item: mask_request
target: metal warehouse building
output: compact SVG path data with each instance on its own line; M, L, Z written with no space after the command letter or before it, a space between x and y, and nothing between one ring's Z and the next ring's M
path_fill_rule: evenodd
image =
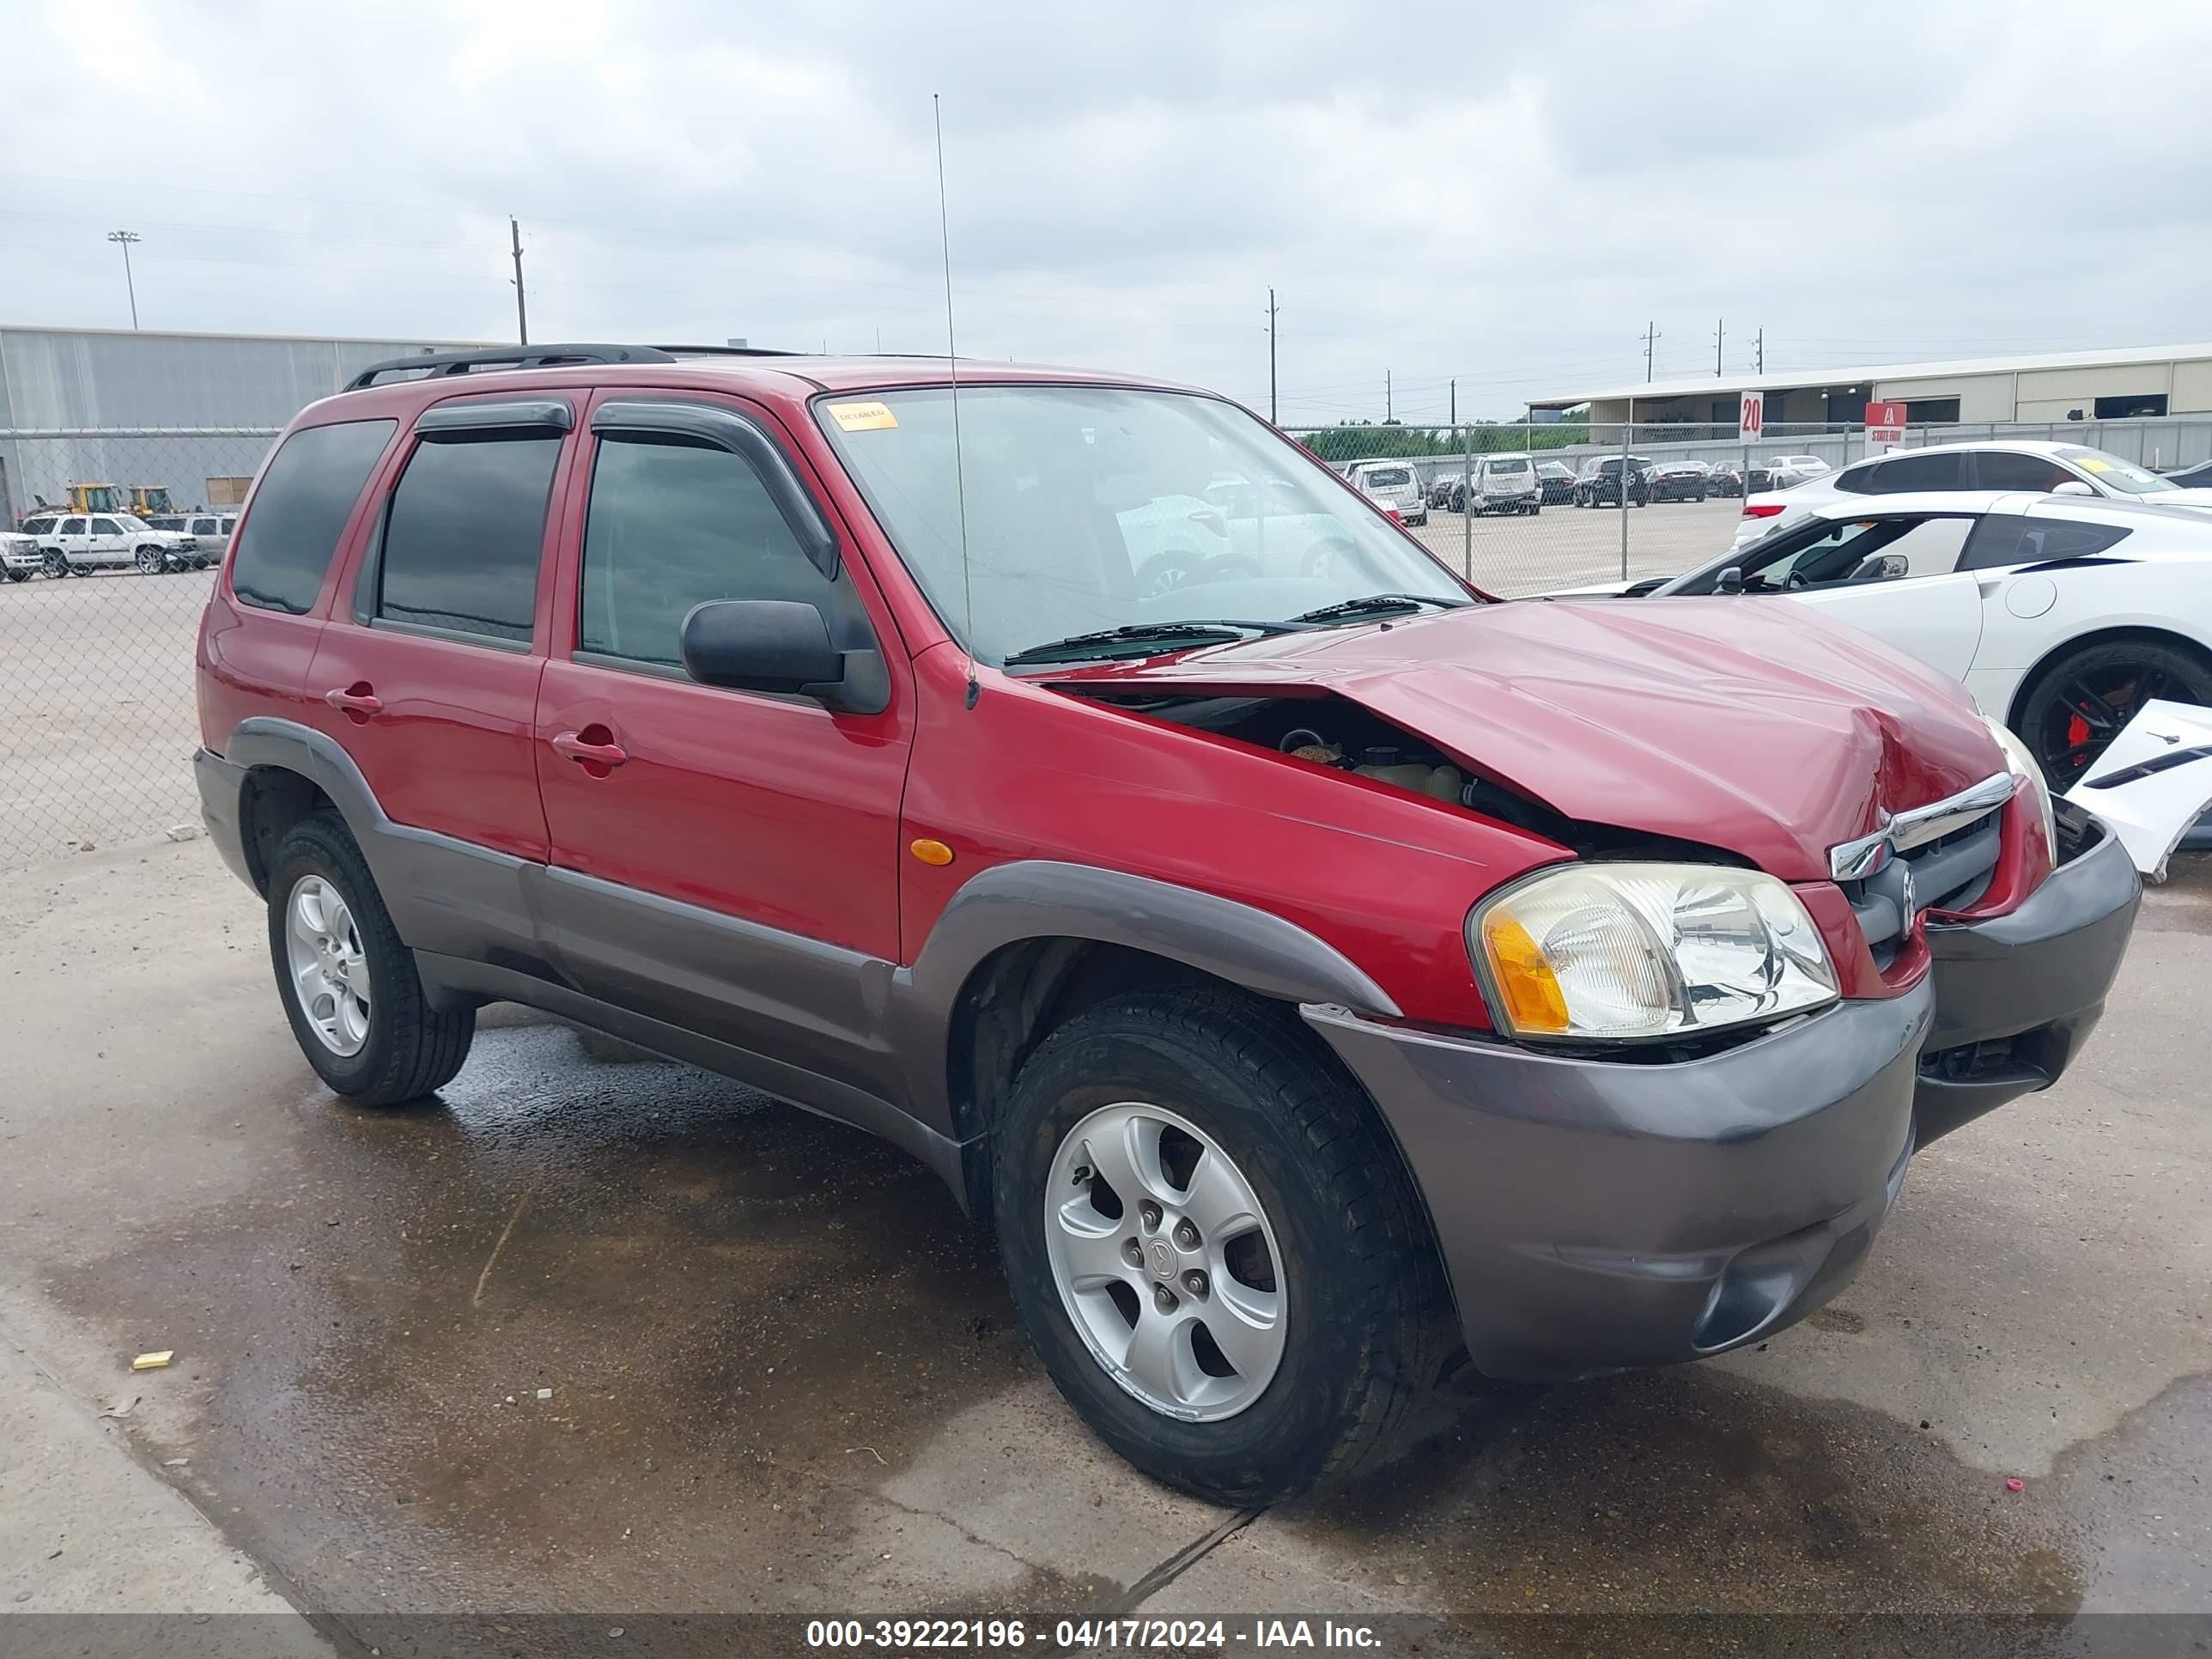
M307 404L333 392L352 374L377 360L482 343L248 336L0 325L0 524L12 524L42 501L59 504L71 484L160 485L180 507L235 504L275 433Z
M2124 420L2212 414L2212 344L2156 346L1947 362L1880 364L1838 370L1672 379L1537 399L1532 410L1560 410L1588 404L1592 424L1677 422L1735 429L1741 392L1763 391L1768 426L1860 423L1869 401L1903 401L1910 425Z

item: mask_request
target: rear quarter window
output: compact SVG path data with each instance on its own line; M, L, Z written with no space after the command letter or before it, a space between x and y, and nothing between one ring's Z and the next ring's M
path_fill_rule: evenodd
M233 557L230 583L238 599L247 605L300 616L312 608L342 532L373 470L397 429L396 421L383 420L338 423L296 430L283 442L265 469Z

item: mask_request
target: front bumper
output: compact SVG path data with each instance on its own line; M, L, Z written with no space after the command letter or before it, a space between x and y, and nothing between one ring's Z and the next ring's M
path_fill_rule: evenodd
M1893 1000L1847 1001L1723 1052L1684 1061L1589 1060L1380 1024L1336 1008L1308 1007L1304 1016L1366 1088L1389 1123L1431 1216L1471 1355L1484 1373L1504 1379L1553 1380L1701 1358L1756 1340L1805 1317L1850 1282L1901 1188L1911 1152L1997 1105L2057 1079L2094 1025L2119 965L2140 893L2134 870L2117 841L2095 825L2094 840L2007 917L1927 927L1934 967L1916 988Z
M2123 843L2091 814L2062 805L2059 811L2078 812L2084 844L2010 914L1985 921L1926 925L1936 991L1936 1016L1922 1058L1916 1100L1919 1145L1926 1144L2021 1095L2048 1087L2064 1072L2100 1018L2130 939L2140 898L2140 877Z

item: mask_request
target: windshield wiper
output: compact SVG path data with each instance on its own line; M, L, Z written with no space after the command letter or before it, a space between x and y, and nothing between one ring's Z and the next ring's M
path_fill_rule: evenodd
M1076 635L1024 648L1004 659L1006 666L1084 654L1087 647L1172 640L1200 639L1227 642L1238 637L1233 630L1249 630L1267 636L1301 629L1299 618L1288 622L1268 622L1244 619L1211 619L1124 625L1117 628Z
M1397 611L1430 605L1440 609L1459 608L1473 601L1448 599L1432 596L1402 593L1378 593L1344 600L1302 613L1290 620L1303 623L1316 623L1389 611Z

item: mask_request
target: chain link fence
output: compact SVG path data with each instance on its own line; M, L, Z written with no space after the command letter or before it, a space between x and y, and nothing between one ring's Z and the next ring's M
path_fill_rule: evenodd
M187 759L198 739L192 669L196 623L243 494L276 434L272 428L0 431L0 868L20 868L87 849L191 830L198 817ZM1861 428L1773 426L1748 454L1730 430L1697 426L1534 423L1434 428L1360 425L1295 430L1293 434L1340 471L1364 459L1402 464L1419 485L1413 532L1445 562L1490 592L1509 598L1674 574L1727 549L1741 511L1741 466L1781 456L1808 455L1838 467L1868 453ZM2181 419L1913 428L1905 444L2020 435L2086 444L2150 466L2179 467L2212 459L2212 421ZM1714 470L1623 505L1601 469L1624 454L1656 464L1694 459ZM1511 455L1527 456L1540 500L1510 501L1506 471L1485 463Z
M1421 503L1405 514L1412 532L1443 561L1492 593L1509 598L1678 574L1728 549L1740 517L1747 468L1753 492L1769 488L1772 460L1808 457L1833 470L1872 453L1863 426L1770 424L1759 441L1747 447L1731 428L1680 423L1535 422L1435 428L1365 424L1285 429L1341 472L1378 463L1412 473ZM2179 419L1937 425L1909 428L1900 447L2005 438L2045 440L2102 449L2147 467L2174 469L2212 459L2212 420ZM1648 462L1655 477L1642 494L1632 484L1626 502L1615 483L1624 455L1638 474ZM1532 504L1516 493L1527 479L1516 460L1523 456L1536 475L1541 498ZM1668 475L1673 463L1698 463L1705 473Z
M188 759L198 740L192 665L198 621L245 490L276 434L273 429L0 431L0 868L19 868L100 847L196 830L199 817Z

